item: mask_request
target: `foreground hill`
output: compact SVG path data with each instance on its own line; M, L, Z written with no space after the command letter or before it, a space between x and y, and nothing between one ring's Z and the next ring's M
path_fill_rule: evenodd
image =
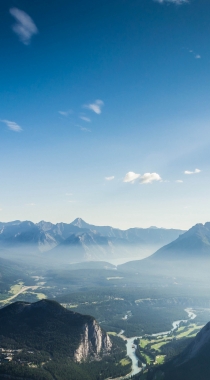
M34 256L44 259L47 251L46 260L59 258L59 260L70 262L90 260L105 260L136 256L139 257L149 255L159 248L177 238L184 231L178 230L170 230L152 227L147 229L135 228L124 230L117 229L107 226L96 226L88 224L80 218L76 218L72 223L61 223L53 224L49 222L42 221L36 224L29 221L17 221L6 223L0 223L0 248L2 257L17 257L32 260Z
M210 321L197 335L181 354L160 368L159 372L154 375L150 375L148 379L181 380L206 380L210 379L210 360L209 362L210 354Z
M107 377L116 366L111 356L112 352L120 357L124 357L124 352L112 342L107 334L101 329L99 325L93 317L72 312L67 310L55 301L43 300L32 304L23 302L17 302L6 307L0 310L0 379L5 375L30 379L56 379L60 380L67 379L96 379L99 374L99 366L105 372ZM110 370L105 368L103 357L110 362ZM87 363L91 360L91 365Z

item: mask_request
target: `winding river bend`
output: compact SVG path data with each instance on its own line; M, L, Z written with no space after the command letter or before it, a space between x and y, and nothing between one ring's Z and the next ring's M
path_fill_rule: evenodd
M131 376L136 374L142 371L142 368L138 367L138 359L135 353L135 349L134 340L138 338L142 339L142 335L138 337L126 338L127 342L126 346L127 348L127 355L131 358L132 362L132 370L128 375L123 377L123 379L127 379ZM179 327L180 323L183 322L187 322L196 318L196 315L191 308L184 309L188 315L188 317L186 320L182 320L174 321L172 324L172 329L169 331L162 332L155 334L154 334L149 335L155 337L159 336L163 336L167 335L172 332ZM121 331L119 335L123 335L124 331Z

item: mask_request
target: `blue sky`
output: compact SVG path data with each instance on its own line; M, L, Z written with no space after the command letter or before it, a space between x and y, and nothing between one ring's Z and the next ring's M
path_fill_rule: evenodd
M121 228L155 226L170 228L189 228L195 223L209 221L210 199L209 195L210 179L210 89L210 51L209 47L210 31L210 3L206 0L95 0L61 1L37 0L2 0L0 5L1 33L0 87L1 91L0 112L0 141L1 163L0 192L0 221L7 221L16 219L38 221L42 219L54 222L69 222L78 216L93 224L110 225Z

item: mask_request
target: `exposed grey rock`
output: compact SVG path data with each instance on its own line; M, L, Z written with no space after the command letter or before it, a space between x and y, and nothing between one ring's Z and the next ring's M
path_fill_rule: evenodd
M79 346L75 352L74 357L75 361L77 362L81 362L85 360L89 357L99 358L101 356L108 353L111 349L112 347L112 343L108 335L104 332L103 332L101 328L95 320L94 320L90 323L86 323L83 328L83 333L81 336L81 341Z

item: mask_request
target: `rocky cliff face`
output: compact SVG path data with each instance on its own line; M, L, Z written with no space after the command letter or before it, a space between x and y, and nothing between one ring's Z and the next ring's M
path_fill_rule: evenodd
M108 335L104 332L102 330L95 320L94 320L89 323L86 323L83 327L83 333L81 336L81 341L79 346L75 352L74 357L75 362L80 362L87 359L90 355L90 357L99 358L110 351L112 347L112 344L110 339Z

